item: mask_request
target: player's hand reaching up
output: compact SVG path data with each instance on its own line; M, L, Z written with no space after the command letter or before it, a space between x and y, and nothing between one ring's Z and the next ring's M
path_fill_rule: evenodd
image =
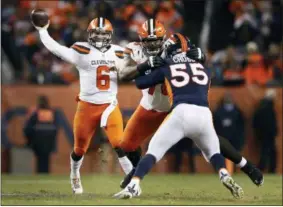
M150 56L147 62L150 67L155 68L160 67L164 65L165 65L165 61L159 56Z
M33 25L37 30L46 29L49 27L50 22L48 14L43 10L39 9L36 9L32 11L30 16L31 20L31 21Z
M162 66L166 64L165 59L164 61L161 57L157 56L150 56L147 61L144 61L146 62L140 64L137 66L137 70L138 70L140 75L144 75L147 71L151 70L155 70L154 69Z

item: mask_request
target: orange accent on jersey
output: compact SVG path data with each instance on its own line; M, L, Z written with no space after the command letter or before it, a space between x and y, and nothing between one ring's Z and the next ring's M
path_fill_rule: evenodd
M163 38L166 34L166 30L163 24L159 21L155 19L153 19L153 25L150 25L152 21L148 20L140 26L138 30L138 34L142 39L145 38L149 38L147 37L151 35L151 31L157 38ZM152 30L152 31L149 30L153 29Z
M124 55L123 51L115 51L115 55L120 58L123 58L124 56Z
M90 49L89 48L78 45L74 45L70 47L73 48L73 49L81 54L89 54L90 53Z
M101 19L103 20L102 23L104 25L100 25L100 18L96 18L92 20L89 25L87 31L90 32L88 31L93 30L99 28L104 31L113 33L113 28L111 23L108 19L104 18Z
M171 86L168 80L165 78L165 85L168 96L170 101L170 105L174 104L173 103L173 95Z
M97 81L96 85L99 90L108 90L110 87L110 76L107 74L101 74L104 73L109 73L110 71L109 67L102 65L104 66L99 66L97 69L97 78L96 82Z

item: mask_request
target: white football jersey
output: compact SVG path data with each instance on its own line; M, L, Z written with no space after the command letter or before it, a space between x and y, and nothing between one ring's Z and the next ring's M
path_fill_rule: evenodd
M164 85L159 84L154 87L142 90L143 97L142 98L140 102L140 105L144 107L145 109L150 110L155 110L161 112L165 112L169 111L170 107L170 103L169 98L167 95ZM140 43L135 42L131 42L126 46L126 50L132 51L131 52L131 58L138 64L145 62L148 58L148 57L145 53Z
M43 43L51 52L65 60L75 65L79 72L80 84L80 90L79 99L91 103L98 104L111 103L116 100L117 92L118 78L117 71L109 69L112 67L116 67L118 70L122 65L122 61L124 48L117 45L111 44L110 48L107 51L103 52L93 47L86 42L77 42L70 48L63 46L59 44L49 36L47 30L40 30L40 37Z

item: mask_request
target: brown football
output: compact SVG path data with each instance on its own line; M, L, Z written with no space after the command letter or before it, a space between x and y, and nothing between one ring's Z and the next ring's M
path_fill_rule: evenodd
M48 24L49 18L48 14L45 11L41 9L34 9L31 13L30 18L31 16L31 20L34 25L39 27L43 27Z

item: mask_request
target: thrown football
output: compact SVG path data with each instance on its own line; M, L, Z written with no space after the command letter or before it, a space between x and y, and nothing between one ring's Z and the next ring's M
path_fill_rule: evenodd
M31 18L32 23L36 26L39 27L43 27L48 24L49 18L48 14L43 10L41 9L36 9L32 11L30 16Z

